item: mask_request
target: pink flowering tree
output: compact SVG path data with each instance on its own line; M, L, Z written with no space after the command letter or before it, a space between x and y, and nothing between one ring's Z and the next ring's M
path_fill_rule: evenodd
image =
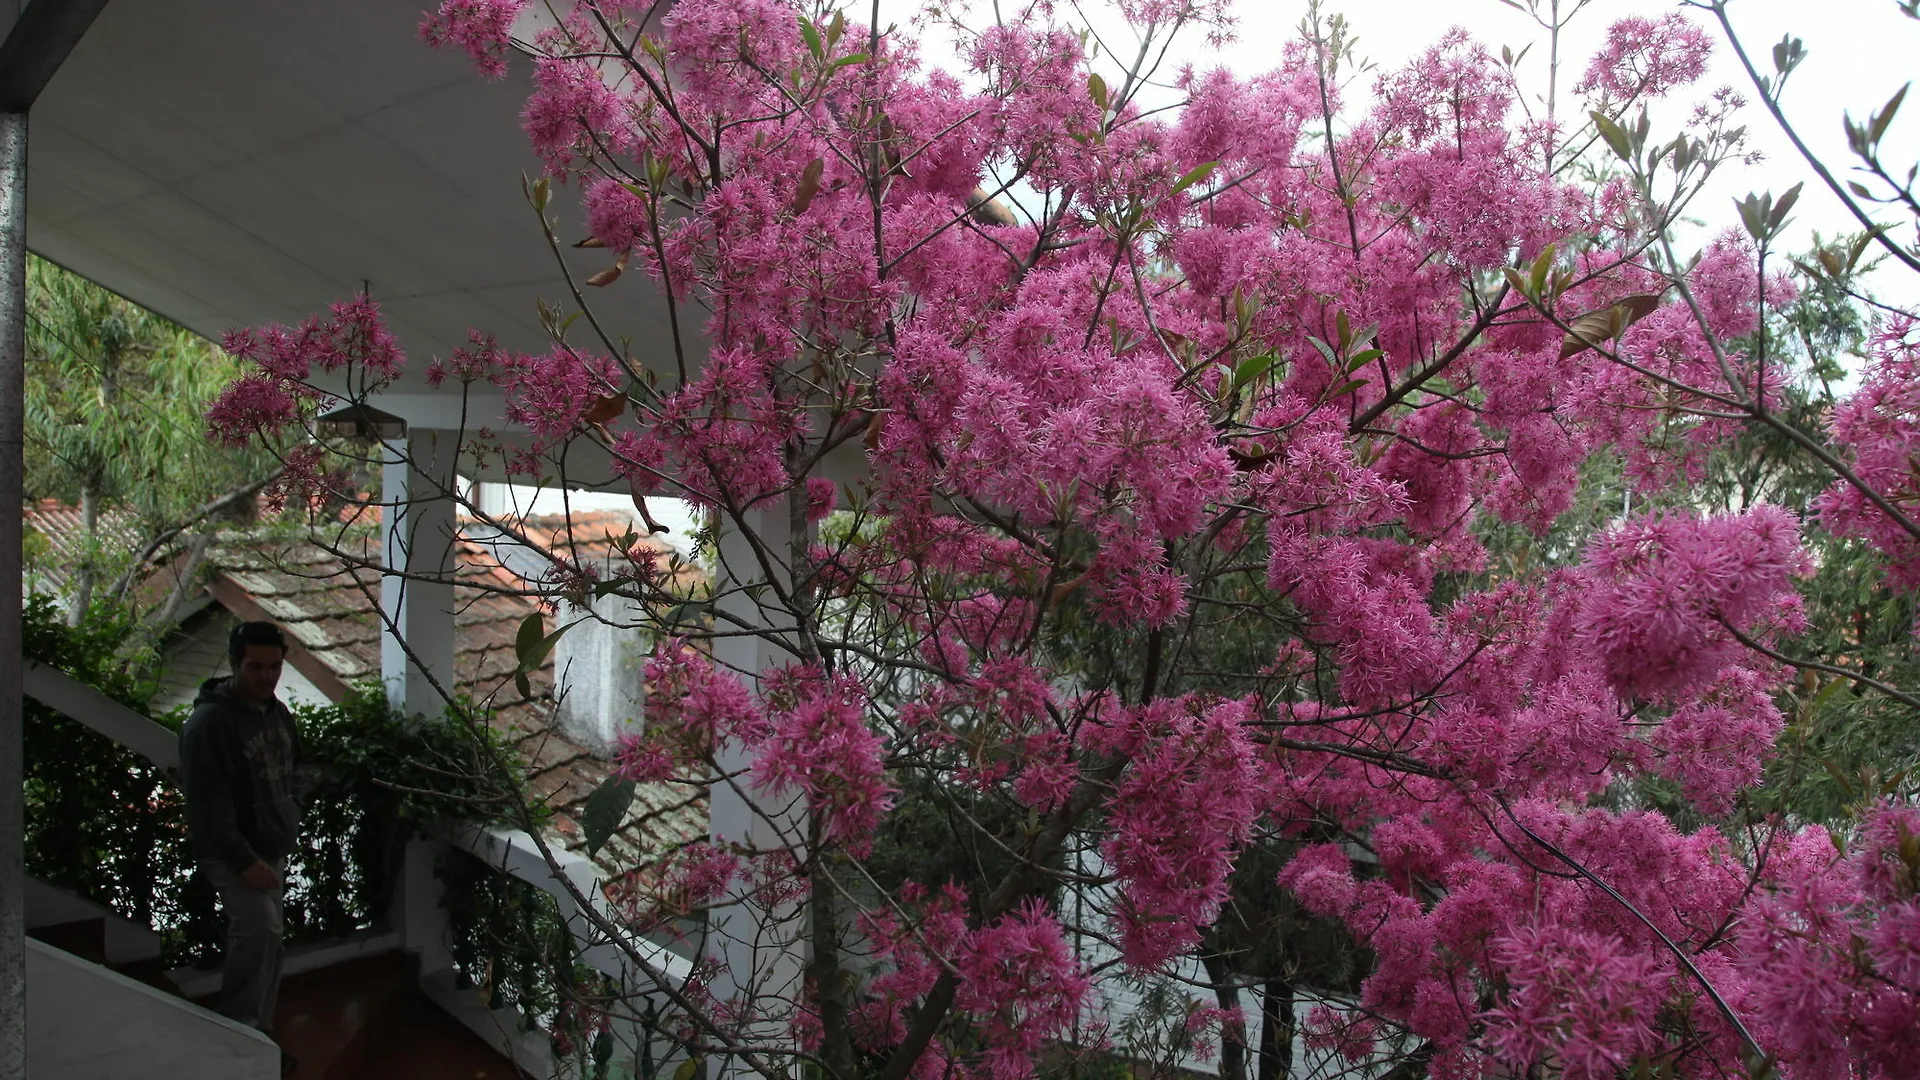
M710 595L686 604L645 549L614 575L558 561L541 594L557 603L617 592L639 600L653 641L645 730L621 750L622 779L746 804L752 833L658 854L628 915L645 930L691 916L696 977L653 986L695 1052L771 1075L1016 1078L1127 1041L1116 979L1193 972L1212 1004L1177 1017L1186 1039L1247 1076L1256 1017L1291 1046L1293 1011L1244 1006L1285 960L1253 960L1262 934L1336 937L1352 978L1325 980L1303 1036L1328 1061L1438 1076L1716 1076L1764 1066L1802 1077L1913 1076L1919 850L1911 811L1886 805L1832 834L1753 803L1773 743L1828 678L1912 704L1898 685L1800 655L1810 526L1866 537L1899 587L1914 585L1912 323L1886 321L1866 384L1823 432L1782 411L1797 375L1766 327L1796 288L1767 258L1792 199L1751 198L1737 227L1686 256L1672 229L1711 172L1745 162L1735 93L1706 94L1683 129L1654 138L1642 108L1700 78L1711 39L1685 17L1621 20L1567 93L1524 94L1517 60L1455 31L1403 68L1364 80L1344 22L1313 9L1270 73L1158 69L1171 36L1231 29L1217 2L1120 0L1133 42L1114 53L1044 2L940 12L959 46L949 67L930 64L910 37L808 0L579 0L527 33L525 0L445 0L422 24L429 44L466 51L485 78L532 76L524 129L546 169L527 194L558 251L558 201L574 199L607 266L556 301L549 348L519 354L485 336L426 369L448 393L498 389L521 436L465 431L462 453L553 476L581 443L598 447L637 500L684 498L709 515L721 565ZM341 375L374 396L404 361L364 297L300 327L236 332L227 347L255 367L213 407L214 429L239 442L305 422ZM1716 458L1762 428L1831 482L1818 506L1710 503L1697 486ZM1547 543L1606 463L1647 510L1616 515L1564 552ZM285 473L289 496L356 497L316 443ZM601 296L660 295L669 332L633 340ZM788 935L770 957L724 940L741 910Z

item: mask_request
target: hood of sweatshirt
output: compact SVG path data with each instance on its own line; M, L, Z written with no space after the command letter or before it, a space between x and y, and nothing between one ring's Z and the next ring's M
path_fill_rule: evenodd
M217 676L203 681L196 695L194 702L195 709L203 705L213 705L223 709L228 708L244 709L254 713L262 712L267 705L248 702L230 692L230 676Z

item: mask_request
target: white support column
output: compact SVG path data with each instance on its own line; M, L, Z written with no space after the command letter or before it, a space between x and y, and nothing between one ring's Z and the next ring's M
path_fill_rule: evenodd
M787 1036L785 1008L800 999L806 951L803 908L791 904L772 910L743 902L715 909L708 914L708 952L724 962L711 987L718 1000L745 1000L753 1012L767 1017L757 1034L769 1044ZM746 519L760 543L758 548L731 522L722 523L715 588L721 611L750 626L778 631L791 621L767 586L769 579L790 582L789 544L792 533L787 503L783 500L750 510ZM760 851L781 848L804 836L805 809L798 796L758 796L752 790L749 777L741 776L732 783L716 783L710 798L711 835L717 843L739 843ZM715 632L736 635L716 638L712 650L717 666L751 677L793 659L771 636L740 634L740 624L716 618ZM724 773L740 772L750 766L753 756L743 747L730 743L719 748L716 757ZM714 1076L740 1075L740 1068L715 1061Z
M641 615L637 601L616 594L593 599L590 610L582 611L567 604L565 622L583 618L561 637L554 650L555 673L559 686L558 718L567 736L598 755L612 754L624 733L639 730L644 706L644 668L648 642L639 627Z
M443 888L436 871L436 862L444 847L440 840L416 837L407 841L404 847L389 920L401 936L402 947L419 957L419 971L425 977L451 968L453 961L447 938L448 921L443 899Z
M381 582L381 608L399 634L382 627L382 678L391 704L409 718L420 714L437 720L447 705L423 674L428 671L450 692L454 684L453 546L455 537L454 466L457 452L455 432L412 429L404 439L385 443L387 461L383 466L383 564L391 571Z

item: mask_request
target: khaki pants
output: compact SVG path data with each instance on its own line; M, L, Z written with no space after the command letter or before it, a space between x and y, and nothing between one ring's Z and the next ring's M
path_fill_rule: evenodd
M218 892L228 924L219 1011L231 1020L271 1033L282 972L284 923L282 915L283 887L260 891L247 885L237 874L223 864L203 863L201 867ZM284 875L284 861L273 868Z

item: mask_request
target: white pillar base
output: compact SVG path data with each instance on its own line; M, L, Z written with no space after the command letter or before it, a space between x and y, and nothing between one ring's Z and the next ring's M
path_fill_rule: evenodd
M448 704L433 684L434 679L450 694L455 686L453 551L456 535L453 464L457 455L456 432L415 429L403 440L386 443L382 498L383 564L391 570L381 581L382 639L382 678L391 705L407 717L441 718Z

